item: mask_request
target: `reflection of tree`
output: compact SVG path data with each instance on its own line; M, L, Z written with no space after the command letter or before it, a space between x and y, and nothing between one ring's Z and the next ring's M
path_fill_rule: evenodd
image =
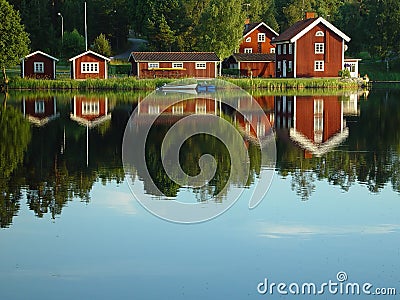
M11 222L13 216L19 211L20 189L19 185L14 185L15 181L11 176L22 162L31 137L30 127L23 117L22 114L12 107L2 107L0 110L0 139L1 143L0 152L0 227L7 227Z

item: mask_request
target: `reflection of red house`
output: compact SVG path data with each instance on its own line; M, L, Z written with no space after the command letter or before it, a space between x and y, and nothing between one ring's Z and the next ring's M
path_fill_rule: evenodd
M59 113L57 113L56 99L53 95L48 97L23 97L22 102L22 110L23 114L28 120L28 121L37 126L42 126L46 124L55 118L59 117Z
M185 77L208 78L213 78L217 77L217 63L220 61L217 55L213 52L132 52L129 58L129 61L132 65L131 74L141 78L166 77L177 78Z
M111 119L111 113L109 113L108 102L108 98L104 96L100 97L94 96L74 96L72 103L72 108L73 110L70 116L71 119L85 126L88 126L89 128L94 127L102 123L107 120Z
M348 129L343 114L343 104L340 100L339 96L298 96L294 97L293 110L293 126L289 132L290 138L302 148L306 151L306 156L314 155L319 156L324 154L330 151L344 141L348 135Z
M338 77L338 72L344 67L344 62L345 42L349 42L350 38L330 23L321 17L315 18L313 13L308 13L306 19L298 22L293 25L271 42L276 45L276 77Z
M108 75L108 68L107 64L110 60L110 59L99 54L89 50L68 60L71 62L71 79L83 79L94 78L107 79Z
M21 61L21 77L23 78L27 77L31 78L46 79L56 79L56 62L58 62L58 59L51 56L45 53L40 51L36 51L26 56Z

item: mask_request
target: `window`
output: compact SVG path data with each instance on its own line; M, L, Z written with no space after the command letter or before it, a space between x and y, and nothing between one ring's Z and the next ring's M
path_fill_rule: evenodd
M252 53L252 48L245 48L244 51L244 53Z
M172 68L183 68L183 63L181 62L176 62L172 63Z
M204 102L196 102L195 113L198 114L206 114L207 110L206 107L206 103Z
M84 73L98 73L99 71L99 63L97 62L92 62L88 63L86 62L82 62L81 65L81 72Z
M283 54L286 54L286 44L284 44L283 47Z
M245 41L247 42L251 42L251 37L247 37Z
M289 44L288 46L288 50L289 54L292 54L293 52L293 44Z
M280 71L281 69L281 61L278 61L277 64L277 70Z
M277 44L277 50L279 56L281 53L281 44L279 44L278 46Z
M160 109L159 105L149 105L148 108L148 114L151 115L158 115L160 111Z
M149 62L148 65L148 69L159 68L159 63L157 62Z
M44 73L44 62L34 62L34 73Z
M324 104L322 99L314 99L314 140L317 144L322 142L323 134L323 121L324 123L323 114L324 107L323 104Z
M179 105L174 105L172 108L172 113L175 114L183 114L183 105L181 104L177 104Z
M324 43L315 43L315 54L324 54Z
M315 61L314 64L314 71L324 71L324 61Z
M257 129L256 127L257 133L257 137L264 137L266 132L264 124L259 121L257 123Z
M265 39L265 33L258 33L258 42L265 42L266 37Z
M293 66L293 65L292 61L288 61L288 72L292 72Z
M322 31L317 31L315 35L316 36L323 37L324 36L324 32Z
M206 63L204 62L196 62L195 67L195 69L206 69Z
M45 104L43 100L39 101L35 101L35 114L37 114L44 113L45 111Z
M94 102L84 101L86 102L82 102L82 115L99 115L99 102Z
M275 48L270 48L270 53L273 54L275 53Z

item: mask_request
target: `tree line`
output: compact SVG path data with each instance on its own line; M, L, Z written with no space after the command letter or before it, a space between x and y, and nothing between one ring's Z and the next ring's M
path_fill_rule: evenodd
M377 56L386 57L397 54L400 49L398 41L400 33L400 3L396 0L226 0L117 0L113 1L99 0L87 0L88 40L90 44L101 34L110 41L114 51L121 51L126 45L128 35L131 30L135 36L147 39L149 42L143 50L164 51L215 51L222 59L237 49L243 29L244 19L249 18L251 22L263 21L275 30L281 32L297 21L301 20L307 11L313 11L331 22L352 38L349 51L353 54L363 51L368 51ZM75 33L84 34L84 0L8 0L19 11L22 21L29 35L32 50L40 49L53 54L59 54L61 45L61 19L59 12L63 16L65 33L71 33L76 29Z

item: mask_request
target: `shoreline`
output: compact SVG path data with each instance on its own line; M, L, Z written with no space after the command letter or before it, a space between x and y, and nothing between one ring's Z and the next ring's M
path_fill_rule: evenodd
M8 90L32 90L37 91L56 90L103 91L148 91L153 90L165 84L180 80L178 79L161 78L149 79L137 79L133 77L98 79L77 80L69 79L57 79L53 80L33 79L19 78L15 77L9 79ZM220 79L236 85L243 89L252 91L256 90L277 91L289 91L307 89L335 89L340 90L359 89L363 87L364 82L359 79L321 78L234 78L220 77Z

